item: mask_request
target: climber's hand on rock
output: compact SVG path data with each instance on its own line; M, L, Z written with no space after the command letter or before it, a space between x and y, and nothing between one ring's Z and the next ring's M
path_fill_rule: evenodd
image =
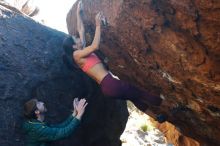
M101 17L101 12L98 12L96 15L95 19L96 21L96 26L100 26L101 24L101 19L102 15Z
M103 26L107 26L107 20L102 11L101 14L101 21Z
M83 10L83 6L82 1L79 1L77 7L77 12L78 14L82 12Z

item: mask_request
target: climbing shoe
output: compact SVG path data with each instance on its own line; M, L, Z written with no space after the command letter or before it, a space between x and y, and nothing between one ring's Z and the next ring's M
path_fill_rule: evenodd
M160 114L156 116L156 121L159 121L157 122L162 123L166 121L167 120L167 116L162 114Z

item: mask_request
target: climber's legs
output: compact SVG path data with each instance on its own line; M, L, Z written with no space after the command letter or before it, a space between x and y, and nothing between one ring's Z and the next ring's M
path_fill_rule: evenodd
M136 87L123 81L113 78L111 74L109 74L105 76L100 85L101 85L102 92L107 96L108 96L119 99L126 100L130 100L133 102L135 102L137 100L140 102L146 103L154 106L158 106L161 104L162 100L159 96L153 96L148 93L147 92Z

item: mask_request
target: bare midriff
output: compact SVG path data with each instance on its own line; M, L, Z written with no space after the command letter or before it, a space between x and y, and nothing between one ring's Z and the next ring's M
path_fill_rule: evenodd
M95 65L89 69L86 73L87 74L92 78L99 84L100 84L104 77L109 73L105 68L102 63L99 63Z
M83 58L77 59L79 60L74 59L75 61L82 70L89 76L93 79L99 84L101 83L101 82L104 78L109 72L104 66L100 59L95 55L95 56L93 55L91 60L91 56ZM87 64L85 64L89 62L88 61L94 61L93 62L93 63L86 67L86 68L85 70L85 65L89 65ZM98 60L95 60L96 59Z

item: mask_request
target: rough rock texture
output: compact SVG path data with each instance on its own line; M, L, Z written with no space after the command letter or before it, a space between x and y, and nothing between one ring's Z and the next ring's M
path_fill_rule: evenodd
M120 146L120 142L119 138L126 125L128 114L125 102L104 98L97 84L79 70L70 70L64 65L62 57L63 52L62 45L62 41L66 35L66 34L44 26L37 23L28 17L14 11L8 9L0 4L0 89L0 142L0 146L24 146L24 135L21 128L23 117L22 115L24 102L33 97L45 101L49 110L47 121L54 123L59 122L67 117L72 109L72 102L74 97L86 97L89 103L81 124L77 132L68 139L50 144L54 146L67 146L71 145L84 146Z
M174 125L185 135L197 140L203 145L220 145L220 93L220 40L220 0L214 0L210 1L200 0L141 0L136 1L132 0L83 0L85 10L84 17L86 23L87 39L91 42L94 32L94 18L96 13L102 10L108 21L108 26L103 29L102 41L100 48L108 58L111 70L122 79L127 80L151 92L164 95L166 99L163 106L159 109L151 109L156 113L161 110L169 115L169 121ZM73 22L76 22L75 15L76 5L74 5L68 17L72 17ZM178 108L171 113L170 109L178 104ZM75 34L75 30L69 29L71 34Z
M196 140L189 137L185 136L184 135L180 133L179 129L177 128L173 125L168 122L166 122L162 124L156 123L154 122L157 128L163 133L166 138L166 142L169 144L173 144L175 146L201 146L204 144L201 144L197 141ZM210 145L212 144L208 144L206 145Z

